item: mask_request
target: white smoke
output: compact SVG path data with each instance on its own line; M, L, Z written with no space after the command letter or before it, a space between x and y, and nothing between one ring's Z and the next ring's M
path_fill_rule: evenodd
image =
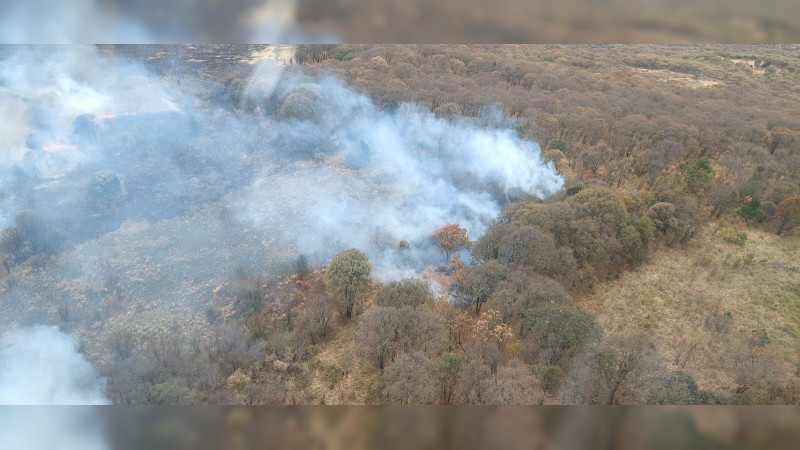
M0 443L4 449L47 450L106 450L112 448L105 437L106 429L105 418L94 409L87 407L0 407Z
M476 240L510 201L529 195L544 197L560 189L564 182L551 163L543 162L538 144L519 138L512 121L491 107L477 118L444 119L417 105L405 103L382 107L333 78L314 79L267 60L253 67L251 78L234 89L192 76L182 78L157 76L117 53L103 54L93 47L6 49L9 55L0 62L0 120L10 132L0 135L0 172L19 164L42 176L36 189L24 186L0 202L0 227L11 223L17 209L32 208L76 220L75 232L83 230L71 204L80 207L88 177L98 169L117 172L131 195L119 218L158 220L166 214L187 209L188 193L202 197L205 206L224 199L241 222L257 227L266 237L324 263L336 252L349 246L367 251L376 269L386 274L416 272L443 261L428 237L445 223L459 223ZM283 102L289 97L304 97L312 107L297 119L279 118ZM88 142L73 133L77 116L94 113L97 138ZM36 147L45 141L64 145L70 149L51 153ZM168 57L158 64L180 66L180 59ZM397 250L402 240L408 243L407 249ZM238 107L246 111L243 115L232 113ZM234 90L238 104L229 102Z
M11 54L0 62L0 116L4 119L0 129L0 156L5 164L10 159L18 160L26 150L26 139L31 133L46 129L46 135L41 139L59 143L68 143L72 136L74 119L81 114L93 114L99 119L106 115L172 111L180 110L176 97L177 90L166 81L153 77L142 66L121 60L110 60L99 56L97 47L73 45L67 48L47 46L25 51L6 48Z
M92 366L79 352L75 341L69 336L60 332L56 326L37 326L13 329L0 338L0 405L106 405L112 403L105 396L105 380L97 376Z
M546 196L563 187L563 180L552 165L542 160L539 145L519 138L513 128L485 126L466 119L447 120L413 104L400 104L394 111L377 108L367 96L355 92L335 80L325 79L310 86L299 81L286 83L283 94L302 92L313 98L317 117L312 121L269 121L267 142L278 139L286 143L276 152L292 152L297 147L310 148L313 155L304 161L268 167L242 196L239 192L233 202L240 218L262 228L271 237L291 241L299 252L326 258L344 247L355 247L367 250L383 268L396 270L428 263L437 255L427 241L432 232L446 223L459 223L473 240L482 234L509 200L525 195ZM426 252L392 251L402 239Z

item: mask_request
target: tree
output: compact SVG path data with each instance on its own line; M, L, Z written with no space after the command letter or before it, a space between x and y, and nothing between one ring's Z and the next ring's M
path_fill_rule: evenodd
M726 183L718 183L708 194L708 203L714 207L714 215L718 218L727 210L739 203L739 193L734 187Z
M559 255L554 236L534 226L518 226L510 225L511 229L504 231L498 250L498 255L500 262L505 264L525 266L534 272L539 273L552 272L558 269Z
M758 218L761 214L761 201L757 198L751 197L739 209L738 214L746 220L753 220Z
M436 395L431 378L431 361L423 354L419 352L403 353L398 356L395 362L388 366L384 372L382 378L385 385L386 397L390 404L406 405L411 404L431 404Z
M288 96L284 101L277 116L280 120L293 119L304 121L310 121L316 119L316 112L312 102L305 94L299 93L295 93Z
M594 364L606 386L607 390L606 404L614 404L621 388L629 384L635 384L638 379L645 375L655 356L655 346L651 339L643 334L635 334L630 336L610 338L605 349L594 354Z
M465 229L456 224L447 224L434 232L432 237L436 242L441 252L445 254L445 261L449 263L451 254L467 247L470 242Z
M398 323L396 337L398 347L405 352L420 351L431 356L439 354L446 345L447 331L438 314L428 308L415 308L407 305L398 309Z
M462 303L467 304L475 303L476 307L476 313L480 312L480 308L488 299L497 285L505 277L505 267L496 260L491 260L483 264L461 269L455 274L453 282L451 284L451 289L455 295L459 296Z
M499 369L495 377L483 379L482 397L485 404L496 405L535 405L542 404L544 397L539 381L533 374L530 368L517 360L513 360L508 366Z
M599 329L594 316L590 313L568 305L549 302L542 302L532 309L526 316L524 326L526 330L527 340L542 350L542 362L549 365L559 363L567 356L598 337Z
M312 345L317 343L327 338L330 334L332 330L330 319L333 312L332 306L327 298L321 294L314 294L306 303L302 313L298 321L297 333L305 333Z
M378 293L375 300L375 305L388 306L396 308L400 308L407 305L413 308L424 305L430 306L433 303L434 299L427 282L423 280L412 278L405 279L391 282L383 287Z
M646 380L645 384L647 387L647 404L673 405L685 405L698 404L700 400L698 387L692 376L682 371L674 371L667 374L660 374Z
M337 299L340 311L348 318L352 317L353 308L357 297L370 290L372 283L370 273L371 267L365 254L360 250L353 248L341 252L333 257L325 274L325 283L328 290Z
M356 337L357 346L360 354L364 359L370 361L378 370L383 370L388 359L393 359L393 354L396 349L396 343L398 336L399 314L395 308L380 306L376 306L367 310L360 319Z
M460 354L454 353L445 353L435 360L433 366L433 376L439 392L439 399L441 404L448 405L453 404L459 380L459 376L463 366L463 358Z
M17 226L9 226L4 229L0 235L0 254L7 255L8 258L16 262L20 262L24 260L26 256L26 239L24 234Z
M300 254L297 258L295 262L295 266L297 274L298 280L302 280L308 274L310 270L307 257L303 254Z
M788 231L800 225L800 197L796 196L792 197L788 197L779 203L775 211L775 218L778 224L777 233L780 236L784 231Z
M87 202L92 212L99 213L104 213L112 209L116 206L123 200L125 195L122 183L116 174L106 171L102 171L95 174L89 184L87 190Z
M618 194L609 189L601 188L595 189L584 189L568 199L569 202L580 204L585 208L589 217L617 231L626 225L629 221L629 215L622 199Z
M136 345L135 342L136 336L132 331L126 328L120 328L111 332L108 336L107 341L110 348L118 357L124 360L130 357Z
M714 172L708 157L704 156L690 163L687 172L687 187L689 192L696 194L705 191L710 184Z

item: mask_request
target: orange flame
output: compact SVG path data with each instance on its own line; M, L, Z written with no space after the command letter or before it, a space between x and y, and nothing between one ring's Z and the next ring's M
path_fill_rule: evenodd
M43 146L43 150L46 152L58 152L64 150L72 150L76 148L76 146L67 144L57 143L48 143Z
M125 112L121 113L114 113L102 114L98 116L98 119L101 120L113 119L122 116L132 116L137 114L138 113L130 112Z

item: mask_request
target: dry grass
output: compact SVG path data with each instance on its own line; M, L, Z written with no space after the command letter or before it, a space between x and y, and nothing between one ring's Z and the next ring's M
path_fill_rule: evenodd
M778 368L786 378L793 377L800 341L800 240L796 238L782 238L762 231L746 230L749 238L743 247L723 241L724 230L715 233L709 226L702 237L692 242L689 248L663 249L655 253L652 261L612 282L601 285L596 292L581 299L582 306L595 313L606 334L623 334L641 331L653 336L668 367L672 369L680 368L673 362L682 338L693 339L700 343L684 369L694 375L701 389L729 392L733 386L731 353L746 342L753 330L765 329L771 341L768 346L780 356L781 361ZM729 311L732 316L729 331L720 331L706 322L714 310L721 315ZM752 264L744 264L748 254L752 254Z
M667 70L657 69L633 68L636 73L644 76L653 75L656 80L669 84L675 84L684 86L695 89L696 88L702 88L725 84L720 81L696 77L686 74Z

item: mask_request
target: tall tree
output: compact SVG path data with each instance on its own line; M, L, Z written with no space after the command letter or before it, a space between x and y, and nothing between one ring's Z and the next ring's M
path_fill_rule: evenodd
M436 242L441 252L445 254L446 263L450 261L450 257L453 253L465 248L469 245L469 239L466 230L457 224L447 224L434 232L432 237Z
M351 318L357 296L366 292L371 288L372 282L370 275L371 267L366 255L360 250L353 248L339 253L332 258L325 276L326 289L336 298L340 307L340 313L344 314L347 318Z

